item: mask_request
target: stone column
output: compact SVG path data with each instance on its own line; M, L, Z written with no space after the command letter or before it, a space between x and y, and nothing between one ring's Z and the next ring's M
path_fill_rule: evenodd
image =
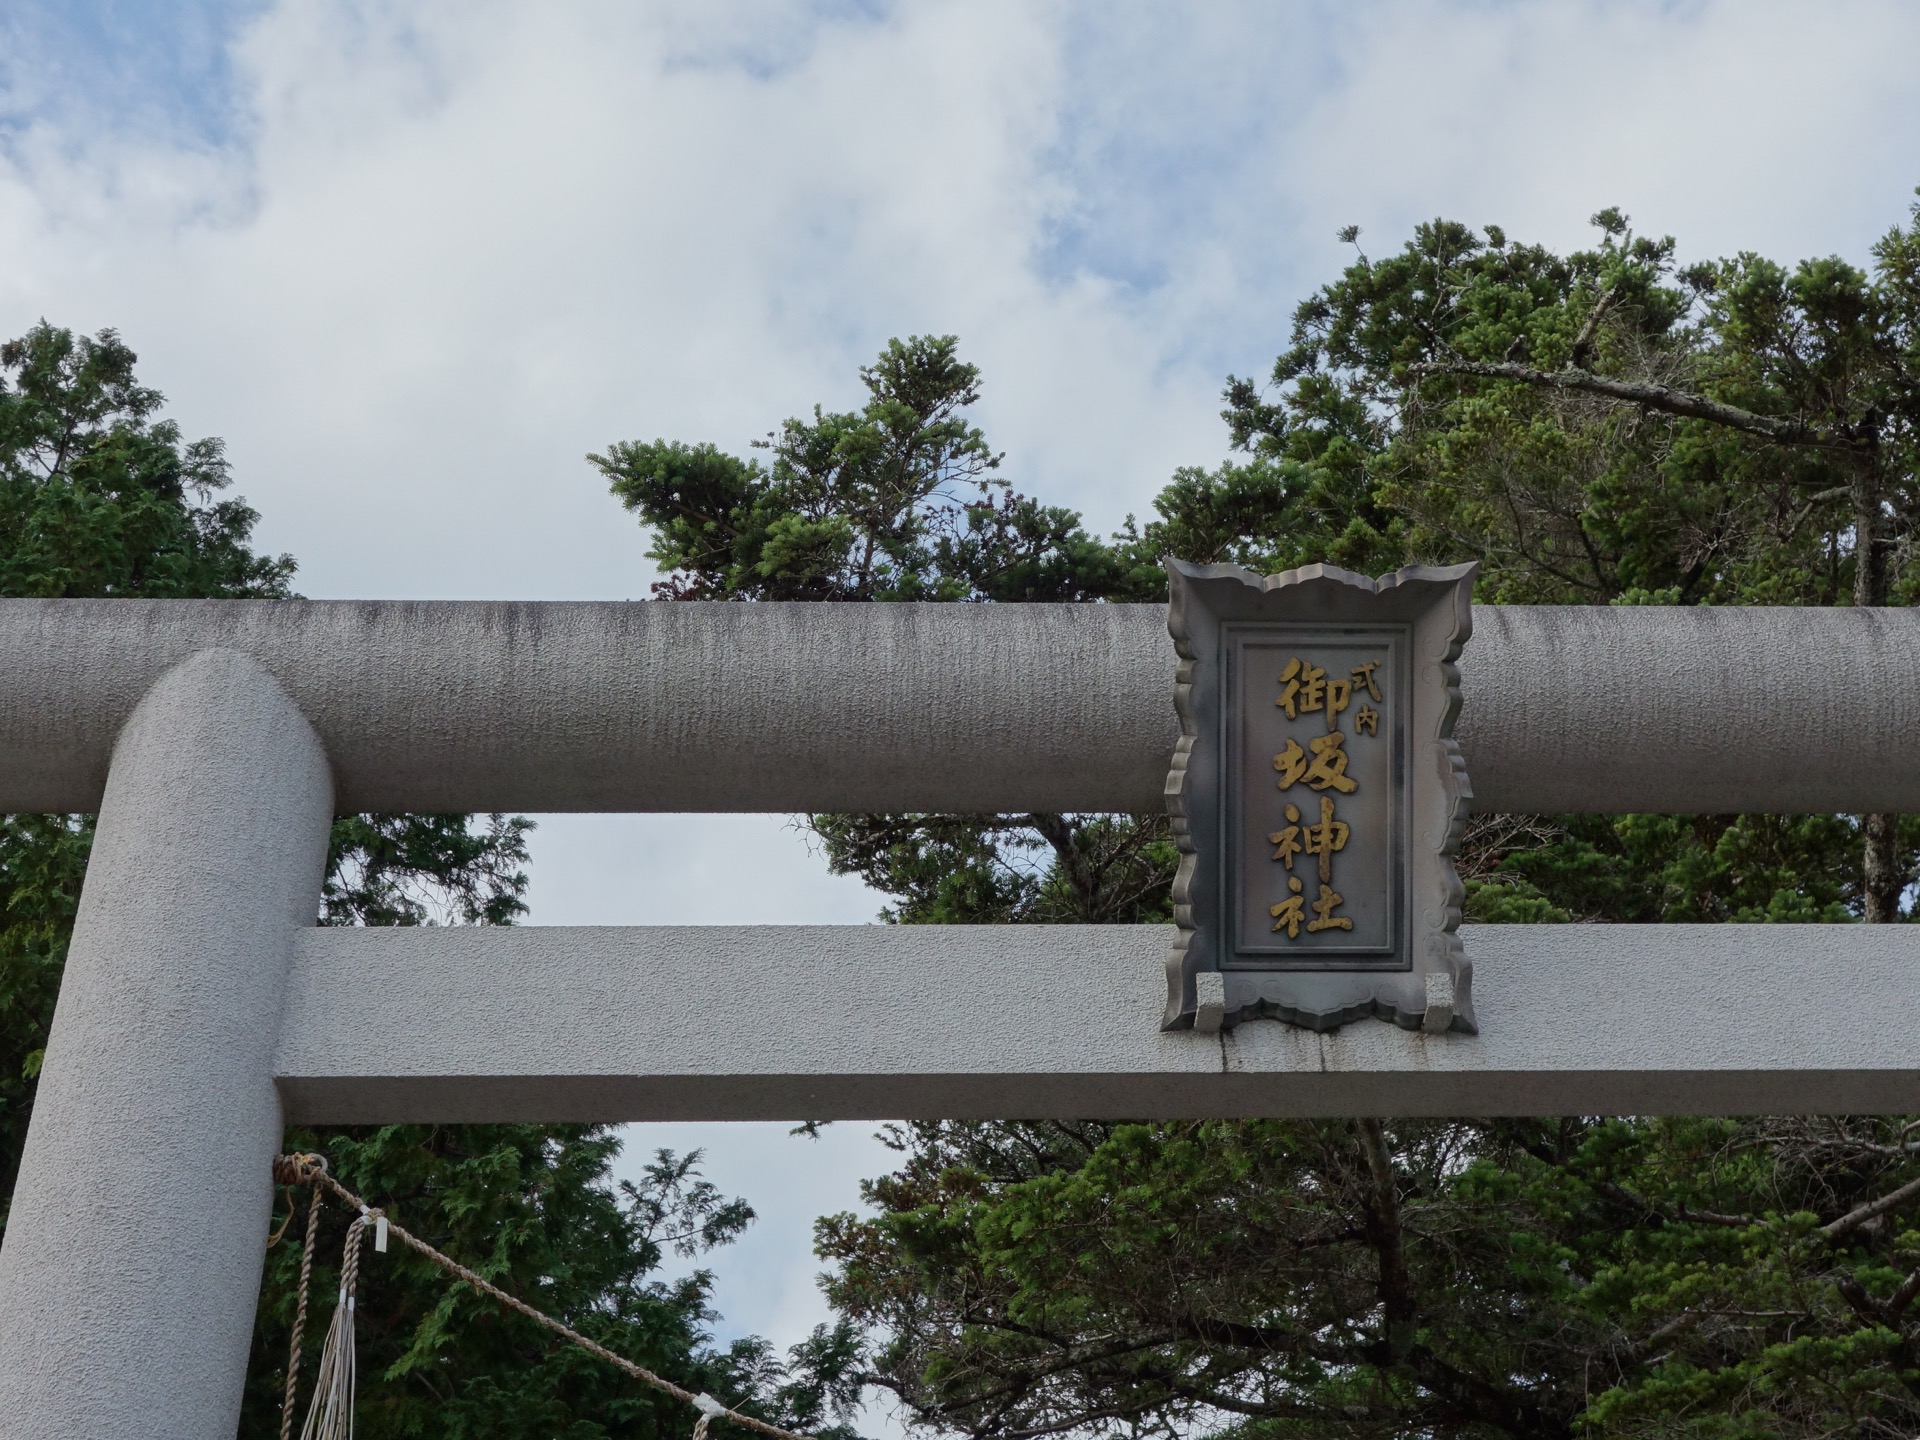
M281 1114L271 1069L294 930L315 921L333 800L329 765L312 727L271 674L247 654L205 649L164 673L131 716L117 743L0 1260L0 1430L11 1440L227 1440L236 1430L272 1197L270 1162L280 1142Z

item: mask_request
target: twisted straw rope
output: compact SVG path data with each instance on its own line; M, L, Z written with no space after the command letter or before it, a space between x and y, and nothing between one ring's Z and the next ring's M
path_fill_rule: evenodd
M312 1190L299 1274L297 1307L292 1332L279 1440L291 1440L293 1419L295 1412L302 1343L307 1319L310 1281L322 1204L322 1189L315 1183ZM316 1173L324 1170L324 1157L300 1155L296 1160L319 1163L309 1167ZM276 1162L276 1179L281 1165ZM290 1203L289 1224L293 1216Z
M316 1389L300 1440L353 1440L357 1384L357 1366L354 1335L357 1282L363 1236L375 1223L374 1212L364 1211L350 1223L345 1242L337 1303L322 1350L316 1376Z
M701 1412L695 1433L697 1440L705 1440L709 1421L721 1417L777 1440L815 1440L727 1407L707 1395L692 1392L625 1358L507 1292L414 1235L387 1216L388 1233L436 1265L510 1309L649 1386L696 1407ZM275 1180L288 1185L311 1185L313 1192L294 1337L295 1354L288 1365L288 1402L282 1418L282 1440L289 1434L300 1338L304 1325L308 1278L322 1190L330 1193L365 1219L383 1215L327 1173L325 1157L306 1152L279 1156L274 1163Z

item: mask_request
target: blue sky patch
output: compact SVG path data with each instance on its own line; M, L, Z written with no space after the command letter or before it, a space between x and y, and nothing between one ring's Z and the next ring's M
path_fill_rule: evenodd
M264 0L182 0L162 6L135 0L16 0L0 18L0 135L44 122L78 134L139 129L171 142L197 148L219 148L229 143L245 119L230 60L230 44L246 23L265 8Z

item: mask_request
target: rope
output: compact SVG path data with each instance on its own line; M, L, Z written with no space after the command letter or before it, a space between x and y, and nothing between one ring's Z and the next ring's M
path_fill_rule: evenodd
M711 1421L717 1417L724 1417L730 1413L725 1406L707 1394L703 1393L694 1397L694 1402L701 1412L693 1433L692 1440L707 1440L708 1430Z
M325 1158L305 1153L276 1158L275 1177L287 1184L312 1184L316 1213L323 1189L360 1214L348 1231L347 1258L343 1263L341 1310L351 1312L352 1300L348 1264L357 1268L359 1239L365 1227L384 1219L391 1236L483 1294L645 1384L699 1409L693 1440L706 1440L710 1421L723 1418L777 1440L815 1440L732 1409L707 1394L692 1392L616 1353L507 1292L414 1235L327 1174ZM289 1363L288 1405L282 1416L282 1440L286 1440L292 1409L294 1362ZM305 1305L307 1266L303 1265L295 1342L297 1346ZM310 1256L315 1223L310 1211L308 1249ZM320 1384L324 1391L328 1378L323 1374ZM315 1407L320 1405L320 1393L316 1391ZM334 1433L322 1430L321 1440ZM323 1353L323 1372L328 1360Z
M357 1281L361 1239L373 1221L370 1213L362 1213L348 1228L343 1257L338 1299L317 1369L315 1392L300 1440L352 1440L357 1383L357 1370L354 1335Z
M290 1190L288 1195L289 1203L289 1211L287 1216L267 1240L265 1247L269 1250L273 1249L285 1235L297 1214L298 1202L297 1192Z
M291 1429L297 1401L297 1386L302 1344L307 1317L311 1274L323 1201L321 1187L313 1184L299 1272L296 1312L292 1331L279 1440L291 1440ZM303 1155L291 1158L296 1162L318 1162L317 1166L309 1165L303 1173L310 1175L325 1169L324 1157ZM293 1212L290 1204L289 1224Z

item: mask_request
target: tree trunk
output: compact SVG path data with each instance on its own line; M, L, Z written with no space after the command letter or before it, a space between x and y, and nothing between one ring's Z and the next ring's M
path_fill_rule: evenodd
M1874 812L1863 817L1864 824L1863 919L1869 923L1893 922L1900 918L1900 901L1908 879L1900 860L1898 837L1898 815Z
M1857 462L1851 489L1854 515L1855 541L1853 603L1860 607L1884 606L1889 599L1888 546L1883 535L1882 498L1877 423L1870 418L1868 432L1871 447ZM1900 919L1900 900L1909 879L1901 862L1897 814L1874 813L1863 816L1863 919L1869 923L1887 923Z

